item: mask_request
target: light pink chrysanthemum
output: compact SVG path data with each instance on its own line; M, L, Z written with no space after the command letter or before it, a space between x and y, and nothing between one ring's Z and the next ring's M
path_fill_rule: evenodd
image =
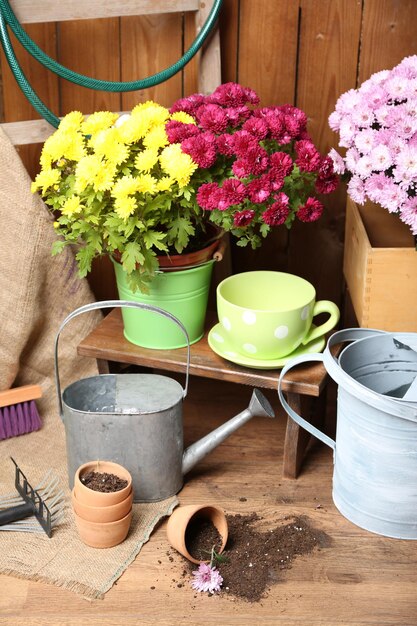
M223 581L223 579L219 572L216 568L211 566L206 563L201 563L198 569L193 571L193 578L191 585L194 590L201 592L207 592L212 593L216 591L220 591Z
M363 180L355 175L349 181L347 190L349 195L352 199L352 200L358 204L363 205L366 199L365 186Z
M380 173L376 174L372 174L368 179L365 184L366 193L370 200L374 202L380 202L381 197L386 193L386 190L391 183L392 185L391 179L387 177L384 173Z
M340 138L339 145L342 147L346 147L348 148L352 146L356 133L357 129L356 125L351 121L350 117L348 118L342 119L340 126Z
M393 162L391 154L389 150L385 145L379 145L373 148L370 154L370 158L372 163L372 170L377 171L384 171L388 169L392 166Z
M417 236L417 197L412 197L405 202L400 209L400 214L402 221L409 225L413 234Z
M363 103L363 106L359 108L353 112L351 117L353 122L358 128L371 127L374 121L374 114L371 108Z
M356 173L362 178L366 178L372 173L373 169L373 161L369 155L365 155L360 157L356 165Z
M404 172L407 171L412 176L417 176L417 146L406 145L400 153L396 155L395 160L396 166Z
M377 131L370 128L362 130L358 132L355 138L354 143L359 152L363 154L369 154L375 145L377 137Z
M390 212L397 212L399 207L405 203L408 197L406 191L400 188L400 186L394 183L391 178L390 184L384 189L383 197L380 198L379 203Z
M344 173L346 168L344 159L341 156L336 150L332 148L329 152L329 157L332 159L333 163L333 168L335 172L335 173L340 174L340 175Z
M360 155L359 151L355 148L351 148L347 150L345 158L346 168L351 172L356 175L356 167L359 159L361 155Z

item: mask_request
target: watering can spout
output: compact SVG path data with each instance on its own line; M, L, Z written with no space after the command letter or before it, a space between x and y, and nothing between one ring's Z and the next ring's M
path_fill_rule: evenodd
M183 475L189 471L203 458L214 449L236 430L252 418L256 416L275 417L275 414L269 402L266 398L258 389L254 389L252 395L249 405L246 409L226 422L204 437L187 448L183 453L182 470Z

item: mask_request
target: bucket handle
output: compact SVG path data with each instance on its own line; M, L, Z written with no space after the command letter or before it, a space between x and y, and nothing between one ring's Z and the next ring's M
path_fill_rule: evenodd
M289 416L300 426L334 450L336 446L336 442L311 424L295 412L289 405L286 400L282 390L283 379L286 373L296 366L305 363L320 362L324 364L329 374L333 374L333 379L335 369L340 370L338 363L338 359L331 353L330 349L339 343L358 340L377 334L385 333L382 331L373 329L356 328L335 332L328 341L324 354L320 353L314 353L307 355L302 355L292 358L284 367L281 372L278 383L278 396L283 407Z
M171 320L177 324L183 333L187 341L187 357L186 378L185 385L183 389L183 399L187 396L189 380L190 362L190 343L188 334L186 329L180 320L170 313L158 307L143 303L121 300L108 300L91 303L80 307L70 313L61 324L58 330L55 341L55 350L54 354L55 362L55 377L59 408L59 412L62 419L63 411L58 360L58 348L60 335L67 323L79 315L95 310L106 308L136 308L153 312L158 314Z

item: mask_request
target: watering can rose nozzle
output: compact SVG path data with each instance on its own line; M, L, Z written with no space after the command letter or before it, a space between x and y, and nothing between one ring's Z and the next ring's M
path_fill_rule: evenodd
M254 389L248 407L243 411L229 420L207 435L187 448L183 454L182 469L183 475L189 471L203 458L214 449L236 430L252 418L256 416L263 417L275 417L274 411L271 405L265 396L258 389Z
M249 406L249 411L255 416L261 416L273 418L275 415L274 411L271 405L265 396L256 387L253 391Z

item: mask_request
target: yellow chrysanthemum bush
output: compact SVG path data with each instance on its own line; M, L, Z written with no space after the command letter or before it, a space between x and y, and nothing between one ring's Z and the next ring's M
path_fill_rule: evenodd
M180 144L170 143L165 128L169 121L195 124L194 118L182 112L170 114L167 109L154 102L146 102L135 107L129 115L120 115L109 112L98 112L86 117L74 110L63 118L56 132L45 141L41 156L41 170L32 185L32 191L40 193L55 216L55 226L58 238L53 247L53 254L57 254L67 245L77 245L76 257L81 277L91 270L93 258L107 253L119 259L128 276L131 288L146 290L158 267L157 253L182 252L197 233L205 230L203 212L197 203L195 189L199 174L197 165L190 156L182 151Z

